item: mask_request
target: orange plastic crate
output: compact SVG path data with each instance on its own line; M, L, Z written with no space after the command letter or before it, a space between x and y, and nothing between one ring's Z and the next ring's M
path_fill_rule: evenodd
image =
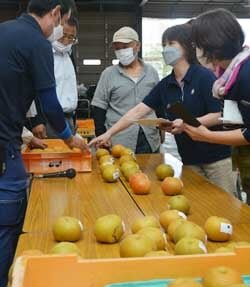
M91 137L95 136L95 129L94 120L92 119L87 119L83 120L77 120L77 133L78 133L83 137Z
M250 266L249 262L250 254L250 248L245 247L241 247L236 249L235 253L228 253L200 255L176 256L148 258L106 259L95 259L89 260L79 259L74 256L54 256L26 257L22 257L18 259L14 267L13 287L29 287L33 286L38 287L84 287L103 287L108 284L121 282L184 277L203 277L206 271L212 267L223 265L236 269L243 275L250 274Z
M43 141L49 146L45 150L39 149L32 149L32 150L28 147L22 151L22 155L26 169L29 173L45 173L61 171L65 170L69 168L74 168L78 172L90 172L92 169L92 159L91 154L87 152L83 152L79 149L75 149L71 150L62 140L58 139L47 139Z

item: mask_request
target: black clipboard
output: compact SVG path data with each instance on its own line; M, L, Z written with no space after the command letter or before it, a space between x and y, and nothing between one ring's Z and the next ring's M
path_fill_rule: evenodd
M166 110L174 114L181 119L186 123L194 127L198 127L202 124L183 106L183 104L179 102L177 102L173 104L168 106Z

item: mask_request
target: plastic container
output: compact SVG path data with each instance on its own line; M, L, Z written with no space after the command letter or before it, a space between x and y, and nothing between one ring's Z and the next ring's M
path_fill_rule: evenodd
M77 133L79 133L82 137L89 138L94 137L95 135L95 129L94 120L92 119L86 119L84 120L77 120Z
M92 158L89 152L84 153L79 149L70 149L62 140L58 139L48 139L43 141L49 146L45 150L39 149L31 149L27 147L22 151L22 155L26 169L29 173L45 173L61 171L65 170L69 168L74 168L78 172L90 172L92 169Z
M212 267L224 265L235 269L244 275L250 274L250 266L249 262L250 254L250 248L242 247L236 249L235 253L213 254L201 255L179 256L160 257L150 258L104 259L95 260L97 259L88 260L80 259L74 256L54 256L24 257L18 258L14 266L13 281L13 287L28 287L32 286L39 287L101 287L108 286L125 287L150 287L144 283L137 281L156 280L161 281L151 281L157 283L165 281L169 278L186 277L191 277L202 278L207 270ZM152 285L149 286L160 287L160 285ZM131 285L123 285L127 282ZM119 283L121 285L113 285ZM137 285L142 283L145 285Z

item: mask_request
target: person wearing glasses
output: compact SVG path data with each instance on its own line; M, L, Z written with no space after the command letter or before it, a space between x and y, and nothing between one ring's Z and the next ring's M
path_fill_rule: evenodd
M57 40L52 42L53 53L54 57L54 70L56 85L57 96L60 103L63 109L65 119L69 126L73 135L75 133L74 114L76 109L78 100L77 85L76 75L75 70L71 56L72 52L72 47L78 42L77 38L78 22L77 18L72 15L69 19L64 22L63 27L63 33L61 38ZM33 124L33 128L32 130L35 136L39 138L58 138L56 131L52 127L44 115L42 111L38 105L40 104L36 102L37 111L37 115L30 120ZM38 132L42 130L42 133Z
M78 99L77 88L77 83L75 70L71 58L72 49L73 45L77 43L77 38L78 22L76 18L72 16L64 23L63 30L63 36L59 40L52 43L54 58L54 69L56 84L57 96L60 103L63 109L65 119L69 126L73 134L75 133L74 116L75 111L77 106ZM46 123L46 132L48 138L58 138L57 134L51 126L47 120Z

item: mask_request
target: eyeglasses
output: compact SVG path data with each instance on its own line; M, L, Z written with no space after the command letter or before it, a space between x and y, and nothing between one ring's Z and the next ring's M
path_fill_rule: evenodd
M76 44L78 43L78 38L72 35L65 33L63 33L63 35L62 39L69 40L71 43Z

